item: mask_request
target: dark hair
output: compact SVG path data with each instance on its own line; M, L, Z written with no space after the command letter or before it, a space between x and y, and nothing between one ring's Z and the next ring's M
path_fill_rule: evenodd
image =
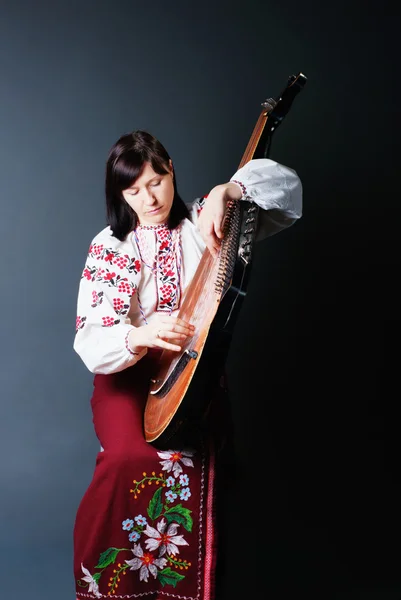
M150 163L154 171L159 174L164 174L168 173L170 157L163 145L153 136L147 132L138 130L120 137L110 150L106 165L105 191L106 196L107 219L114 236L123 241L131 230L136 229L138 218L135 212L128 204L122 196L122 191L130 187L140 175L146 162ZM173 180L174 192L174 197L168 220L169 229L175 229L183 219L189 217L189 209L178 193L175 174Z

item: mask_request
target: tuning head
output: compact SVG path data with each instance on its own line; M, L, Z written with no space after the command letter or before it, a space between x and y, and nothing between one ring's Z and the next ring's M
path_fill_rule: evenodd
M301 72L297 75L291 75L288 79L288 84L289 86L295 83L301 87L303 87L305 84L307 80L306 76Z

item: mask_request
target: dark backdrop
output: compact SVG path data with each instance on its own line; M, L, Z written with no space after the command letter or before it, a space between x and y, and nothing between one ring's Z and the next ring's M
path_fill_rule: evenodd
M146 128L163 141L174 159L180 192L189 201L230 177L238 166L265 97L278 95L290 75L303 71L309 81L274 138L270 157L297 170L304 184L304 217L296 226L258 245L248 294L236 329L228 363L241 479L227 511L227 599L312 597L339 600L400 599L399 300L396 283L399 276L399 186L395 173L400 159L396 61L399 20L384 1L374 7L358 0L327 5L309 0L228 2L26 1L0 2L1 341L1 535L0 540L1 598L15 600L72 600L74 585L72 577L72 527L78 503L90 480L99 443L93 434L89 403L92 377L72 350L78 282L90 239L104 226L103 175L107 150L119 135L136 128Z

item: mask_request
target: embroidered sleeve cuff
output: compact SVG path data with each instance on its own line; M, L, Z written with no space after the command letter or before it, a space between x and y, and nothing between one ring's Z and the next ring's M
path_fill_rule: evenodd
M249 201L250 199L246 186L240 181L236 179L230 179L231 182L236 184L241 188L242 194L240 201L247 200Z
M127 333L125 336L125 346L128 352L131 356L131 357L135 357L137 361L141 359L147 352L147 348L142 348L144 349L139 352L135 352L130 348L129 343L129 335L133 328L131 328Z

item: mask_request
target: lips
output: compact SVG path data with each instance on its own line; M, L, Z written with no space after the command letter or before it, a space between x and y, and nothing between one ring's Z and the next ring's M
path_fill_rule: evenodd
M148 211L147 214L154 214L158 212L161 208L162 207L159 207L151 211Z

